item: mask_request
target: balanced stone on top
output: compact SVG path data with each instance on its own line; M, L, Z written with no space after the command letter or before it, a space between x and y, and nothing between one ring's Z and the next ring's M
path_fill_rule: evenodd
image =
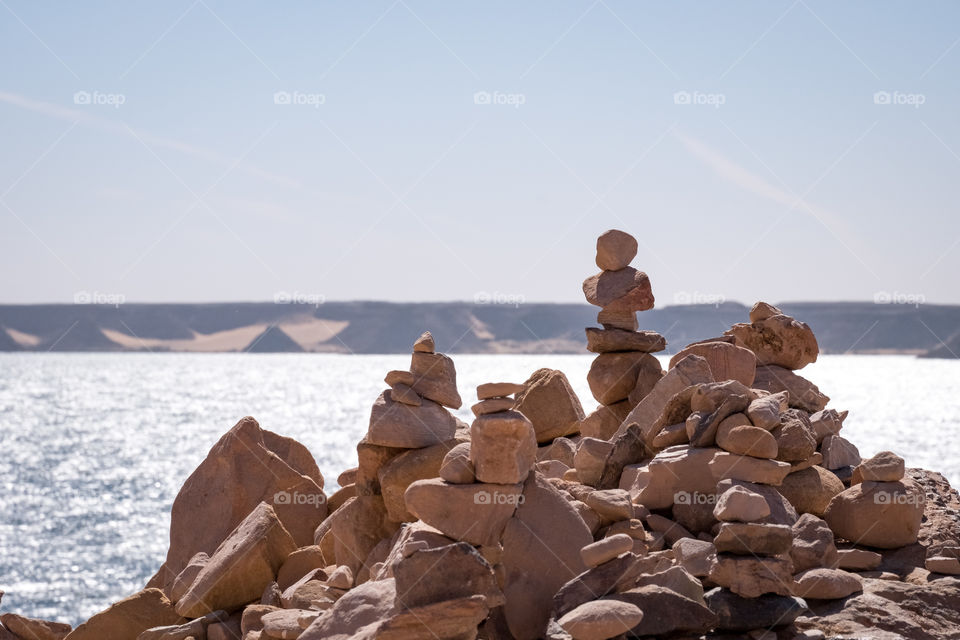
M479 400L483 400L495 398L504 398L522 392L525 388L523 384L506 382L499 382L497 383L486 383L482 384L477 387L477 395Z
M627 267L636 255L638 248L637 240L629 234L619 230L607 230L597 238L596 265L604 271L616 271Z
M430 331L424 331L414 343L414 352L431 353L431 354L435 352L435 343L432 335Z

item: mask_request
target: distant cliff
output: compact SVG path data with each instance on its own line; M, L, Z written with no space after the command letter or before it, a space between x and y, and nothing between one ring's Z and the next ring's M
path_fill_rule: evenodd
M585 353L584 327L596 325L595 309L583 304L535 304L503 305L462 302L436 303L329 302L319 305L259 303L84 305L0 305L0 351L110 351L283 352L406 353L412 340L428 328L445 351L453 353ZM823 353L911 353L950 357L959 352L960 306L798 302L778 304L785 312L810 325L816 333ZM655 330L667 337L669 353L693 341L719 335L733 323L747 321L748 308L735 302L716 305L683 305L663 307L639 314L641 328Z

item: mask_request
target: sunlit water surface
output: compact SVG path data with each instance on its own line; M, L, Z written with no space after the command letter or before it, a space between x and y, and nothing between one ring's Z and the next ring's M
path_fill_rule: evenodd
M264 427L299 440L313 452L330 489L340 471L356 464L355 444L365 432L370 406L384 386L382 379L387 370L408 368L409 356L197 354L0 354L0 590L6 591L1 609L76 623L140 588L161 564L167 549L170 506L179 488L217 439L243 415L254 415ZM832 398L831 406L851 410L844 433L866 456L887 448L904 456L908 464L942 471L956 486L960 478L960 361L924 360L906 356L825 356L802 372ZM589 412L594 406L585 380L592 356L536 355L456 355L459 388L466 404L457 414L468 422L476 384L491 381L521 381L540 366L564 370Z

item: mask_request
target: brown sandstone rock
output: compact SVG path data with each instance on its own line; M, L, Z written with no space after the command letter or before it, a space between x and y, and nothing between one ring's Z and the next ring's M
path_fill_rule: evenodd
M371 444L394 448L418 448L430 446L451 439L454 435L456 424L454 417L440 405L430 400L424 399L421 406L416 407L401 403L394 402L389 393L385 391L376 399L371 412L368 431L365 440Z
M440 478L448 482L456 484L472 484L476 482L475 470L470 457L471 446L469 442L461 442L448 451L442 461L438 474Z
M793 537L793 542L790 552L790 556L794 566L795 573L818 567L835 568L838 562L838 553L834 541L833 533L825 521L811 514L804 514L792 525Z
M864 461L859 465L860 477L865 481L890 482L895 482L901 480L905 474L905 469L904 460L900 457L893 453L888 451L882 451L871 458Z
M787 391L789 395L789 406L813 413L822 410L829 401L829 397L821 393L816 385L788 369L774 365L757 366L753 387L774 393Z
M670 361L670 368L685 357L689 355L696 355L706 358L715 380L736 380L749 387L753 382L756 371L756 358L752 352L747 349L724 342L707 342L687 346L672 357Z
M135 639L142 632L153 627L179 624L185 621L174 610L173 605L159 589L146 589L113 604L103 611L96 614L66 635L69 640L108 640L116 638L118 640ZM22 638L32 638L29 634Z
M473 405L471 409L475 417L488 414L502 412L512 409L515 401L512 398L502 397L483 400Z
M452 538L478 545L494 545L498 543L504 528L520 501L523 484L450 484L436 478L417 481L408 486L405 496L407 508L412 514Z
M418 352L432 354L435 352L435 341L430 331L425 331L418 337L413 346L413 351Z
M325 568L326 564L320 546L312 545L298 549L290 554L284 561L278 571L276 581L280 590L284 591L312 570Z
M652 353L661 351L666 348L666 341L664 337L655 331L634 331L622 329L608 329L586 328L587 344L587 350L596 353L625 352L641 352Z
M833 497L844 490L843 484L834 474L819 466L813 466L802 470L789 473L778 488L800 514L809 513L822 517Z
M609 330L621 330L633 332L637 331L638 327L638 323L635 311L628 311L601 309L597 317L597 322L601 324L604 329Z
M827 436L823 441L821 447L821 453L823 456L823 467L830 470L834 470L849 466L855 466L860 464L861 458L855 445L841 436Z
M545 631L554 595L563 584L584 571L585 567L580 556L580 549L593 541L592 535L575 510L559 491L548 482L535 474L531 474L524 485L522 502L506 526L503 536L503 564L506 569L504 592L507 599L504 611L511 634L519 640L528 640L541 637Z
M504 598L495 577L493 568L472 545L461 542L437 548L417 551L400 561L394 568L398 605L410 609L448 600L479 595L484 597L489 608L504 604Z
M633 549L634 540L628 534L616 534L604 538L598 541L585 546L580 551L582 560L587 567L595 567Z
M477 395L479 400L506 397L521 393L525 388L523 384L504 382L496 383L485 383L477 386Z
M636 239L629 234L618 230L608 230L598 237L597 242L596 265L604 271L616 271L627 267L636 255L638 247Z
M565 376L561 371L548 369L539 369L525 383L525 390L517 395L515 409L528 418L533 425L536 433L537 441L541 443L548 442L558 437L576 433L584 416L581 404Z
M776 486L780 485L791 469L788 463L772 460L738 455L719 450L709 463L709 468L717 480L731 479Z
M777 441L778 452L777 459L783 461L792 463L809 459L816 451L816 441L812 431L806 422L806 416L801 412L791 409L781 415L781 422L779 426L773 429L771 433Z
M300 640L348 640L352 638L363 638L371 640L375 637L376 628L395 611L396 588L394 578L367 582L350 590L331 607L314 620L300 636Z
M422 638L433 638L441 640L457 640L476 637L477 626L490 614L484 596L470 596L435 603L406 610L400 610L384 622L376 627L374 635L378 640L418 640Z
M638 378L645 369L659 374L661 367L658 360L650 354L639 352L614 352L601 354L593 360L587 378L592 393L596 400L602 404L607 405L627 399L631 391L636 387Z
M614 271L604 271L585 280L583 284L583 291L588 302L593 305L601 307L606 311L619 312L631 312L647 310L653 308L654 298L649 279L645 273L629 267Z
M643 613L640 608L631 603L609 599L603 599L585 603L563 616L558 622L560 626L576 640L603 640L617 636L628 631L641 622L643 618Z
M795 576L793 591L795 595L806 598L823 599L840 599L863 590L861 579L857 575L838 569L814 568L802 572Z
M785 525L733 522L723 522L720 527L714 541L717 551L723 553L755 555L778 555L788 552L791 547L793 535L790 527Z
M634 407L627 399L608 406L601 405L581 422L580 433L584 436L604 440L609 440L613 439L623 421Z
M734 336L738 344L747 348L756 354L758 365L775 365L793 370L800 369L809 364L816 361L819 349L815 336L809 326L783 314L768 315L764 312L756 315L759 319L748 324L736 324L725 334Z
M778 444L776 438L765 429L753 425L744 413L735 413L722 421L717 428L716 445L731 453L769 459L778 457Z
M208 554L201 552L193 557L182 571L177 576L166 591L169 598L173 603L177 602L185 594L200 572L209 560ZM153 625L156 626L164 626L162 625Z
M322 487L323 479L309 451L296 441L262 430L255 419L248 417L241 420L212 447L206 458L188 478L178 493L171 510L170 541L166 562L147 586L168 587L194 555L200 552L212 554L223 540L262 502L273 504L277 515L299 546L311 544L314 530L327 513ZM295 494L316 498L312 503L295 504L292 499L286 504L277 504L276 496L291 496ZM196 522L203 522L204 526L198 527Z
M746 413L753 425L767 430L771 430L780 425L780 414L788 408L789 400L789 392L783 391L778 393L773 393L753 400L747 408Z
M923 491L913 480L905 478L898 482L865 482L855 485L835 496L824 513L824 517L834 534L856 544L887 549L905 546L916 542L924 510L925 498Z
M721 554L717 555L708 577L713 582L728 589L738 595L749 598L754 598L767 593L782 595L791 595L792 581L792 564L788 557L758 557L742 555Z
M267 584L275 580L276 574L285 559L297 548L294 540L283 526L272 506L262 502L224 541L215 551L188 591L176 605L176 612L184 617L196 618L219 609L231 610L257 599Z
M533 424L522 414L515 411L505 411L480 416L471 425L470 457L476 477L480 482L499 484L515 484L523 481L536 461L537 445Z
M399 525L389 519L383 498L379 496L359 496L350 500L340 509L328 518L329 534L333 539L333 564L350 567L354 574L358 575L368 556L381 540L388 538L395 533Z
M407 522L417 520L406 508L404 494L411 483L417 480L438 477L445 455L463 441L456 439L452 439L429 447L408 450L394 457L379 469L378 476L387 516L392 522Z
M444 354L415 351L412 355L410 370L414 377L414 381L411 387L417 394L438 404L458 410L462 404L462 400L457 390L456 383L456 370L452 359Z
M713 510L713 514L720 522L752 522L761 520L770 515L771 509L765 498L761 495L752 491L741 485L734 485L721 494Z
M401 403L411 406L419 406L423 403L421 397L410 387L402 383L398 383L392 387L389 393L392 400Z

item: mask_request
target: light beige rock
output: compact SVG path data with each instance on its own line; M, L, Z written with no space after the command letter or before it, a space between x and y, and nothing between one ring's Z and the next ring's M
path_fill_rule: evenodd
M905 474L905 466L903 458L889 451L882 451L869 459L862 461L859 467L861 479L865 481L892 482L901 480Z
M470 459L470 452L471 446L469 442L463 442L458 444L447 452L442 462L438 473L440 478L450 483L459 484L472 484L476 482L476 477L472 461Z
M777 393L773 393L756 399L751 402L746 411L747 416L753 425L767 430L771 430L780 425L780 414L788 408L789 404L789 392L785 391Z
M565 464L569 467L573 467L577 446L570 438L561 437L556 439L548 445L543 445L538 448L537 461L552 460L556 460Z
M830 470L839 469L848 466L856 466L860 464L861 460L860 454L855 445L841 436L827 436L823 441L821 447L821 453L823 456L823 467Z
M953 557L933 556L925 560L925 568L930 572L948 575L960 575L960 559Z
M749 313L749 317L750 323L756 323L776 315L782 315L782 311L773 305L762 301L759 301L754 304Z
M536 460L537 444L533 424L522 414L515 411L505 411L478 416L471 427L470 457L476 477L480 482L496 484L516 484L524 481Z
M241 631L244 637L253 632L263 630L262 617L270 612L280 610L279 607L264 605L249 605L244 608L241 619Z
M633 516L633 506L628 492L620 489L592 491L586 498L585 503L600 515L603 520L610 522L614 522L622 520L630 520Z
M599 354L593 361L587 376L587 380L594 398L602 404L607 405L626 400L635 387L642 373L647 372L659 379L661 368L658 360L650 354L641 352L615 352Z
M686 528L674 521L658 514L651 514L646 517L646 523L650 530L655 534L662 534L667 545L671 545L681 539L695 537Z
M835 600L863 591L862 582L859 576L839 569L815 568L799 573L795 578L793 590L794 595L806 598Z
M629 465L624 468L621 478L620 488L628 491L635 503L643 505L650 509L662 509L671 507L675 502L692 502L708 498L713 499L718 481L709 465L714 458L719 453L717 449L707 448L694 448L681 445L669 448L659 453L648 463L640 465Z
M793 536L790 526L784 525L736 522L723 522L713 540L718 552L746 555L766 555L773 556L787 553L791 548Z
M723 451L718 451L709 463L710 470L718 481L724 479L745 480L743 481L779 486L791 469L789 463L734 454Z
M347 640L351 638L367 638L372 640L377 625L388 618L395 610L396 589L394 578L366 582L350 590L331 607L319 616L300 636L300 640ZM367 626L372 628L364 631Z
M637 254L638 244L636 239L629 234L618 230L609 230L598 236L597 243L596 264L603 271L616 271L627 267Z
M168 597L174 602L179 601L195 580L197 576L209 560L208 553L200 552L193 557L186 566L174 580L171 585L167 590ZM156 626L166 626L164 625L153 625Z
M793 408L781 415L781 424L770 432L777 441L778 450L777 459L786 462L793 463L809 459L816 451L816 441L812 431L806 423L807 417Z
M765 498L761 495L753 492L741 485L734 485L721 494L713 510L714 517L723 522L752 522L760 520L769 516L771 512L770 507Z
M911 479L905 478L898 482L866 482L850 487L833 498L823 516L836 536L843 538L855 544L887 549L905 546L916 542L925 506L925 494L921 487Z
M671 548L679 565L690 574L697 577L704 577L708 575L717 550L712 542L693 538L682 538L674 543Z
M626 352L630 351L652 353L662 351L666 348L666 341L664 337L655 331L635 331L615 328L611 329L600 329L592 328L586 328L587 344L587 350L595 353Z
M757 363L755 355L749 350L726 342L705 342L690 345L681 350L670 359L670 368L685 357L689 355L698 355L706 359L715 380L719 381L728 380L736 380L749 387L753 382L755 376Z
M422 448L452 439L456 429L455 417L437 403L430 400L424 399L421 406L415 407L394 401L387 390L376 399L371 412L368 431L365 440L371 444L394 448Z
M512 396L523 391L525 387L523 384L506 382L499 382L495 383L485 383L477 386L477 396L479 400L483 400L497 398Z
M334 588L346 590L351 588L354 583L354 576L352 571L349 566L340 566L330 573L328 578L326 581L329 586Z
M183 617L196 618L219 609L231 610L257 599L266 585L275 580L277 572L284 561L297 547L294 540L283 526L272 507L262 502L219 546L182 599L176 604L175 611Z
M533 424L538 443L548 442L558 437L576 433L585 416L580 402L562 371L548 369L539 369L525 383L524 391L516 396L515 410L523 414Z
M583 604L563 616L558 622L560 626L576 640L604 640L625 633L642 621L643 613L639 607L627 602L609 599L600 599Z
M839 412L833 409L825 409L812 413L809 417L812 429L819 446L826 437L832 435L838 435L842 427L843 420L846 418L847 411Z
M498 543L507 521L513 514L521 498L523 484L449 484L437 478L413 482L408 488L405 495L406 507L413 515L439 530L449 537L476 545L492 545Z
M282 609L264 614L261 619L263 626L262 630L268 637L284 640L294 640L300 636L303 630L299 624L299 617L306 610L296 609Z
M135 639L142 632L153 627L179 624L185 621L174 610L173 605L160 590L151 588L144 590L111 605L106 609L94 615L64 636L72 640L101 640L113 638L128 638ZM31 638L31 635L22 635L21 638Z
M580 431L583 436L604 440L613 440L620 426L635 405L627 399L610 405L600 405L581 422Z
M456 370L452 359L445 354L415 351L412 355L410 370L414 377L414 383L410 386L418 394L441 405L455 409L459 409L462 404L462 400L457 390L456 381Z
M629 267L615 271L605 271L586 279L583 284L583 292L588 302L593 305L601 307L606 311L623 312L645 311L654 307L654 298L649 279L645 273Z
M755 315L758 319L748 324L736 324L725 334L734 336L738 344L747 348L756 354L758 363L762 365L775 365L793 370L800 369L816 360L819 352L819 348L813 332L808 325L783 314L766 315L768 310Z
M837 568L856 571L866 571L878 569L882 561L881 554L864 549L852 548L847 549L841 549L837 551Z
M389 519L383 498L379 496L359 496L350 500L323 523L329 527L329 535L332 539L333 558L329 564L349 566L355 575L359 575L360 570L371 551L385 538L389 538L400 526Z
M769 459L776 458L778 453L778 444L776 439L769 431L753 425L744 413L735 413L722 421L717 428L716 445L731 453Z
M585 565L589 567L595 567L633 549L634 539L626 534L616 534L604 538L598 541L585 546L581 549L581 557Z

